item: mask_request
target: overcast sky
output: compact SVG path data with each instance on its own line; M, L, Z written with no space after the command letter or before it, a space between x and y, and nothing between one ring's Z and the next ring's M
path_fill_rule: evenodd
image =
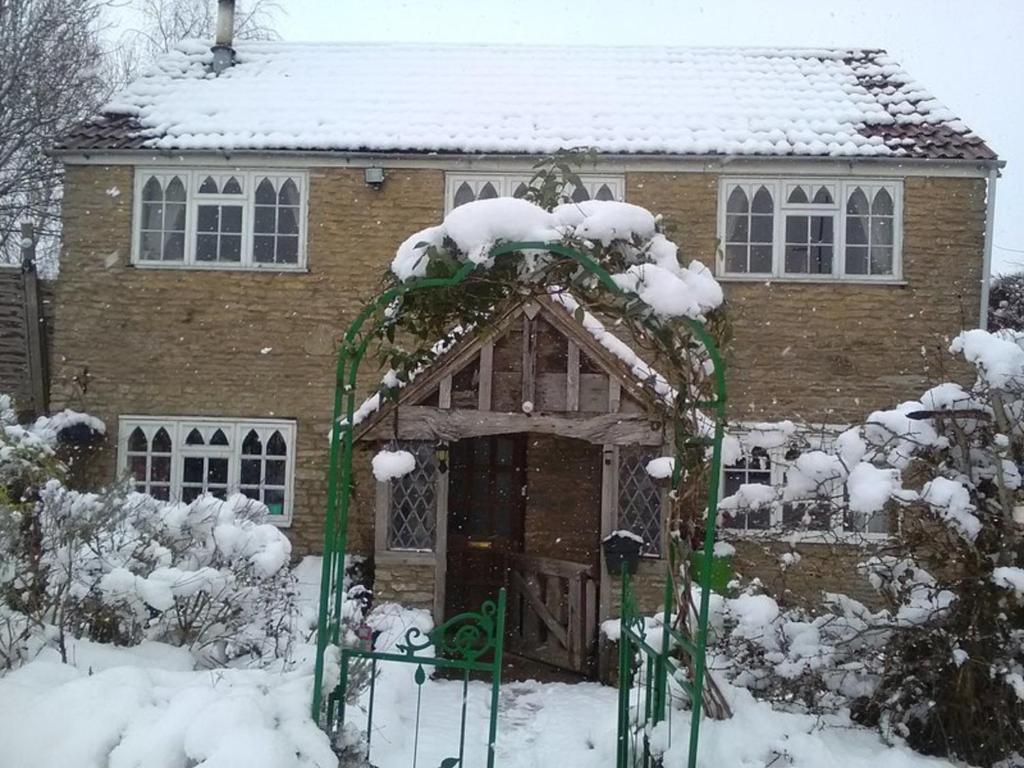
M885 48L898 58L911 75L960 116L1009 163L998 185L994 261L996 271L1024 266L1024 0L701 0L370 0L282 0L285 11L277 25L284 40L346 40L584 44L860 46Z

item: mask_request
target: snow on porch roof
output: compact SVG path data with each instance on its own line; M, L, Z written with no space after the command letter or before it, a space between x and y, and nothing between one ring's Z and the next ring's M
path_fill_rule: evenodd
M853 49L622 47L244 42L237 45L237 64L217 77L208 69L212 58L208 45L192 41L165 55L105 107L104 114L77 127L57 145L66 150L139 149L238 151L368 151L540 154L571 146L589 146L606 153L837 157L858 156L986 160L996 155L953 114L911 78L884 51Z

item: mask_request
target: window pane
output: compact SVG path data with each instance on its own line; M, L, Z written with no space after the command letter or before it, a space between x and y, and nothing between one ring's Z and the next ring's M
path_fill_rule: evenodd
M791 245L786 247L785 258L785 271L788 273L807 273L808 250L808 246L793 246Z
M241 186L239 182L235 177L231 177L225 184L222 191L225 194L242 194Z
M862 216L868 215L869 209L867 198L862 189L858 186L851 194L847 203L847 213L851 215Z
M253 245L253 260L259 263L270 263L274 261L274 245L275 239L273 235L255 235Z
M208 461L207 477L208 483L220 485L227 483L228 475L228 458L210 458Z
M771 243L773 240L773 219L771 216L757 215L751 215L751 234L750 238L751 242L764 243Z
M584 186L575 187L571 196L571 200L578 203L586 201L590 199L589 193Z
M163 197L163 191L160 182L154 177L150 177L142 189L142 201L162 201Z
M821 185L816 192L813 199L813 203L818 204L830 204L834 203L831 193L827 187Z
M170 437L168 433L164 428L160 428L153 437L152 442L152 451L156 453L171 453L172 445Z
M219 206L209 206L205 205L198 207L197 228L198 232L217 232L219 223L219 214L220 210Z
M226 262L238 262L241 258L241 239L240 235L222 235L220 239L220 247L219 260Z
M846 240L849 245L866 245L868 241L867 238L867 219L862 217L848 216L846 220Z
M745 192L739 187L735 187L728 197L726 211L730 213L746 213L748 209L748 200Z
M201 433L196 429L192 429L186 437L186 445L202 445L206 443Z
M286 462L282 460L267 460L266 464L264 481L266 485L278 485L283 486L285 483L285 476Z
M265 177L257 186L255 193L255 203L258 205L267 205L271 206L275 205L277 198L272 182Z
M275 232L275 208L264 206L256 206L254 210L254 232L261 233L271 233Z
M166 486L151 486L150 491L150 495L159 500L168 501L170 498L170 487L165 485Z
M726 262L725 267L727 272L740 273L747 272L747 246L743 245L726 245Z
M267 455L283 456L286 455L287 451L286 443L282 435L279 431L275 431L269 440L267 446Z
M160 260L161 254L163 239L163 235L159 232L143 232L141 238L141 252L140 257L144 260Z
M297 264L298 260L298 237L281 235L277 238L277 250L276 259L277 263Z
M771 510L768 508L763 508L747 512L747 525L748 529L759 530L766 530L770 528L770 522Z
M178 233L165 236L163 259L165 261L184 261L184 233Z
M888 191L883 188L877 192L873 201L871 212L875 215L891 216L894 212L893 200Z
M284 502L285 498L284 491L279 489L267 489L264 493L264 502L268 508L269 515L284 515Z
M832 216L813 216L811 219L811 242L824 243L832 243L834 240L834 224Z
M278 215L277 232L284 234L299 234L297 208L279 208Z
M889 246L872 246L870 252L871 274L882 275L891 275L893 272L893 249Z
M524 183L520 183L516 188L513 193L513 197L518 198L523 198L526 194L528 190L528 186Z
M499 193L491 182L487 182L481 189L477 197L478 200L497 198Z
M201 457L190 457L184 458L183 469L183 481L187 483L200 483L203 481L204 467L204 459Z
M190 503L200 496L202 492L202 488L198 486L186 486L182 488L181 497L183 502Z
M771 194L765 186L760 186L754 196L751 210L755 213L769 214L773 213L773 202Z
M808 235L809 219L805 216L786 216L786 243L794 243L803 244L808 242Z
M148 447L148 442L141 428L136 427L130 434L127 444L127 450L133 452L145 452Z
M147 477L147 457L143 455L129 457L128 464L128 470L131 477L137 481L145 481Z
M166 230L184 232L185 228L186 206L182 203L167 203L164 208L164 226Z
M245 437L242 444L242 453L248 455L260 455L262 452L262 443L256 430L250 430Z
M662 505L661 492L654 480L646 471L646 464L657 455L651 449L637 449L624 446L619 449L619 527L643 537L646 553L657 554L661 551Z
M210 445L223 446L227 446L229 443L225 434L222 429L217 429L211 437L210 440Z
M727 242L738 242L743 243L747 242L749 238L748 219L747 215L735 215L729 214L726 219L726 238Z
M772 245L752 245L750 248L750 272L755 273L770 273L772 270Z
M165 199L170 202L175 202L184 203L186 199L186 194L185 187L182 181L179 177L174 177L167 187L165 195Z
M458 188L454 197L453 207L457 207L463 204L474 201L476 199L472 189L468 182L463 182Z
M809 272L816 274L830 274L832 271L832 259L833 251L832 246L811 246L810 253Z
M218 186L215 180L211 176L207 176L201 184L198 191L204 194L213 194L218 192Z
M221 232L238 233L242 231L242 206L221 206Z
M258 486L261 481L261 459L244 459L241 461L240 476L240 484L247 485Z
M614 201L614 194L607 184L602 184L595 195L593 199L604 201Z
M300 204L300 198L298 188L296 184L292 179L288 179L282 186L279 194L278 201L280 205L298 207Z
M196 239L196 259L199 261L215 261L217 257L217 235L198 235Z
M163 482L169 482L171 469L171 456L153 456L151 462L150 479L154 481Z
M871 220L871 245L889 246L893 244L893 218L881 217L873 216Z
M846 248L845 271L848 274L867 274L868 256L868 248L865 246L849 246Z
M163 226L163 203L157 202L155 203L143 203L140 228L146 230L160 230Z
M788 199L788 203L797 204L807 204L809 201L807 194L802 186L796 186L790 193Z

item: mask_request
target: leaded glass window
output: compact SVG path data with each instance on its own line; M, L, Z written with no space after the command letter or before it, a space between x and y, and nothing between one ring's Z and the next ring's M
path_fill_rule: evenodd
M662 547L662 491L646 470L647 464L661 454L650 448L632 447L619 447L618 486L618 530L628 530L644 539L644 553L653 556L660 555Z
M429 551L433 549L436 524L437 498L437 465L435 445L432 441L404 441L399 443L399 448L411 452L417 461L413 471L401 477L390 480L390 498L388 528L388 549L395 550Z

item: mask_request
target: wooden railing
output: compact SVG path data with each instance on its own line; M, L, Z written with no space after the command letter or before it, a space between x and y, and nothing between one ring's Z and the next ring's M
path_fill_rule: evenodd
M577 672L585 671L593 657L597 625L597 597L596 572L593 566L561 560L523 555L510 555L508 572L508 650L518 655Z

